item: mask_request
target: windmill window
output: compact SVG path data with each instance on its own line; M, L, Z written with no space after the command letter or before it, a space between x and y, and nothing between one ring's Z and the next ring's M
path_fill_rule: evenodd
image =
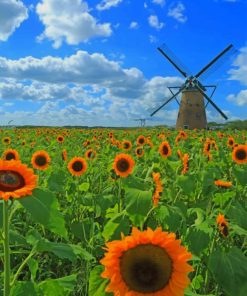
M200 113L197 112L195 113L196 119L200 119L201 117Z
M200 106L197 102L196 105L197 107L201 107Z
M189 127L189 125L184 125L184 129L188 129Z

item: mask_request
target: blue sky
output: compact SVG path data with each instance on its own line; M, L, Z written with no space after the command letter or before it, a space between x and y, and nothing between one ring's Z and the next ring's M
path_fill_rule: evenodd
M204 84L217 84L217 89L212 99L231 120L247 119L247 0L184 0L180 1L166 0L93 0L89 1L77 0L0 0L0 125L6 125L11 119L15 125L31 124L36 125L79 125L128 126L139 125L132 119L139 118L150 118L149 114L170 97L168 86L180 86L184 80L180 73L158 52L157 48L165 43L180 62L186 66L192 74L196 73L232 42L236 51L227 55L200 80ZM179 105L172 101L151 118L150 125L162 124L175 125ZM207 111L208 121L224 122L221 116L209 105Z

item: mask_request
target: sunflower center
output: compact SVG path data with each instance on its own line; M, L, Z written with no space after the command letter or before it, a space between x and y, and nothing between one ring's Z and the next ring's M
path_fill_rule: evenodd
M229 140L229 145L233 145L233 140Z
M137 154L140 155L142 154L142 149L137 149Z
M120 159L117 163L116 165L118 170L121 172L126 172L129 168L130 167L129 162L125 159Z
M129 143L124 143L124 148L127 149L129 148Z
M15 171L7 170L1 170L0 173L0 190L6 192L11 192L21 188L25 186L25 181L22 175Z
M6 161L7 160L15 159L15 157L14 153L10 152L8 154L7 152L5 159L6 157Z
M165 145L164 145L162 150L163 150L164 155L167 155L169 151L168 147Z
M243 160L247 158L247 155L245 150L241 149L240 149L236 151L236 158L239 160Z
M42 166L46 165L47 161L46 157L42 155L38 156L35 158L35 161L36 165L41 166Z
M158 246L150 244L143 245L139 245L126 251L123 255L120 260L120 271L124 281L129 288L131 290L142 293L153 293L162 289L167 285L171 276L172 272L172 263L171 259L164 249Z
M72 166L73 170L77 172L81 171L83 167L83 165L81 161L75 161Z
M140 144L143 144L144 142L144 138L140 138L139 141Z

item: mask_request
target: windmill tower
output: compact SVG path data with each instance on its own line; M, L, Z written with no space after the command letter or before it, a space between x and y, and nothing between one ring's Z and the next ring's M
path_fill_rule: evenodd
M168 55L167 53L160 48L157 48L179 72L184 76L186 80L181 86L171 87L169 88L173 95L150 115L152 116L156 113L168 103L175 98L179 105L179 110L176 123L176 129L192 129L196 128L201 129L207 129L207 124L206 113L205 109L208 103L209 103L221 114L223 118L228 119L227 117L220 109L211 99L216 87L215 85L202 85L198 79L203 73L207 70L219 59L228 51L234 47L231 43L228 47L227 47L210 62L195 75L193 76L188 76L186 72L181 69ZM206 93L207 87L213 87L214 89L210 98ZM180 104L176 98L178 94L182 93ZM178 89L175 93L170 89ZM207 104L203 103L205 98L207 100Z

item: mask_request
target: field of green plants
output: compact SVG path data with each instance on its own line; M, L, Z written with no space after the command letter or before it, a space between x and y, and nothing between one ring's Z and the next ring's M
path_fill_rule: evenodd
M35 128L1 130L0 167L0 296L61 296L65 295L78 296L142 296L214 296L247 296L247 131L173 131L162 128L110 129L87 129Z

